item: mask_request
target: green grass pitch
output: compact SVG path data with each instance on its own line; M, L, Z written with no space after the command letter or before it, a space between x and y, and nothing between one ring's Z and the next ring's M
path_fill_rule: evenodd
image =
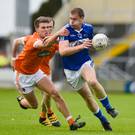
M65 120L61 114L61 113L57 111L55 104L52 100L52 103L53 109L57 115L62 124L62 126L58 128L54 127L46 127L42 125L40 125L38 121L40 109L41 109L39 101L39 108L36 110L22 110L19 106L16 100L17 93L14 89L12 90L4 90L0 89L0 135L135 135L135 95L129 94L109 94L110 99L113 105L119 110L120 114L117 118L114 119L109 116L99 102L98 102L105 115L106 115L110 122L112 126L113 130L112 132L107 132L103 131L103 129L100 123L87 108L84 102L80 96L78 94L70 92L61 92L62 95L67 103L69 108L72 113L72 114L75 118L78 114L80 114L82 118L81 119L85 121L86 121L86 125L84 128L80 129L77 131L69 131L68 126ZM38 96L38 100L41 101L41 97L40 92L35 92Z

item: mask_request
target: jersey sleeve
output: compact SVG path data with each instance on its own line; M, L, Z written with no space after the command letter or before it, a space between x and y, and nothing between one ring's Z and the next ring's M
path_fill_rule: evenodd
M91 40L93 37L93 33L94 29L92 25L87 23L85 23L84 26L85 31L87 34L89 39Z
M60 36L59 39L59 41L62 41L69 40L69 37L67 36Z
M94 29L93 31L93 26L91 25L90 24L88 29L89 33L89 39L92 39L94 35L93 33Z

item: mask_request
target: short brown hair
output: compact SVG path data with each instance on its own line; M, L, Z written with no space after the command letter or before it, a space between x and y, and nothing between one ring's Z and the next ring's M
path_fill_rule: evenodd
M85 16L84 13L83 9L79 8L73 8L70 13L73 14L78 14L80 18L81 17L84 17Z
M34 27L37 28L38 28L40 23L49 23L53 21L53 27L55 24L55 22L52 17L49 17L41 16L37 18L34 22Z

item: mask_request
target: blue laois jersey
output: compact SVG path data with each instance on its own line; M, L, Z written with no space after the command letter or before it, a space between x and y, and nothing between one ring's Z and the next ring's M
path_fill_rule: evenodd
M81 44L87 39L92 39L93 37L93 26L89 24L83 23L82 27L80 31L75 30L68 24L64 27L69 30L69 34L68 36L64 36L60 37L60 41L64 40L68 40L69 42L69 46L71 47L76 46ZM91 60L91 57L89 55L89 49L84 49L80 51L69 56L64 56L62 57L64 68L64 69L75 70L75 71L79 69L82 65L84 63L89 60Z

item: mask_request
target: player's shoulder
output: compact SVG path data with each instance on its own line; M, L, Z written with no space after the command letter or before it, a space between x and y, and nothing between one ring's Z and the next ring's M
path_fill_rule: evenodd
M88 33L93 33L93 25L92 24L84 23L83 26L84 31L86 31Z
M27 42L32 36L33 35L28 35L24 37L24 41Z
M88 23L84 23L83 26L85 29L93 29L93 25Z
M29 43L33 43L39 40L39 36L38 33L34 32L32 35L28 36L27 41Z
M64 27L69 30L72 29L72 28L70 24L66 24Z
M68 23L63 26L66 28L70 27L70 23L69 25Z

